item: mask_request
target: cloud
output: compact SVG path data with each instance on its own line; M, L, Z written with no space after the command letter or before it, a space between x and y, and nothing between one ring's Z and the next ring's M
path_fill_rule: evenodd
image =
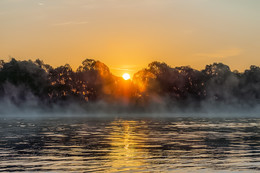
M53 24L55 26L60 26L73 25L81 25L89 23L85 21L78 22L68 21L70 22L65 22Z
M225 58L232 57L240 55L243 51L242 49L236 48L230 48L232 49L221 50L216 52L200 53L195 54L195 56L202 57L218 58Z
M139 68L141 67L137 65L122 65L119 67L110 67L111 70L122 71L130 71L128 72L133 71L137 71L138 67Z
M113 70L124 71L136 71L134 69L122 68L109 68Z

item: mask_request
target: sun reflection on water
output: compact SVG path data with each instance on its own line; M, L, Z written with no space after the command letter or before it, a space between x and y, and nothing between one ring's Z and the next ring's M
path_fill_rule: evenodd
M260 155L259 119L226 119L222 120L188 119L154 120L148 119L136 120L126 120L120 119L112 120L108 119L98 120L83 119L71 120L63 120L59 119L51 121L47 119L46 121L35 121L33 127L31 121L20 120L14 121L5 120L0 123L0 172L22 171L31 172L109 172L203 172L236 171L244 171L248 172L259 171Z
M144 130L146 126L145 122L141 122L124 120L118 120L111 123L110 129L111 131L108 138L110 141L111 151L108 156L108 157L111 162L109 163L111 168L110 168L109 172L119 171L123 171L132 170L130 171L139 170L143 170L147 163L143 160L148 157L148 152L144 150L146 141L145 134Z

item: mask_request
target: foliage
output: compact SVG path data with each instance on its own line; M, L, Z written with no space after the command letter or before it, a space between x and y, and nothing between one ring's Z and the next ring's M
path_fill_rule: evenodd
M77 70L73 71L69 64L54 68L40 60L32 61L19 61L12 59L8 62L0 61L0 99L3 100L7 99L16 105L20 105L27 101L36 100L37 104L50 105L57 103L80 103L84 105L100 102L104 102L111 105L121 105L131 107L144 107L156 103L166 105L171 108L174 104L183 107L193 104L198 105L206 102L213 105L222 104L246 105L251 106L259 105L260 101L260 68L256 66L252 66L241 74L237 71L232 72L227 65L220 63L215 63L210 65L206 65L205 69L199 71L187 66L177 67L173 68L165 63L155 61L149 64L148 67L139 71L134 75L132 80L126 81L119 77L114 76L106 65L99 61L88 59L84 60Z

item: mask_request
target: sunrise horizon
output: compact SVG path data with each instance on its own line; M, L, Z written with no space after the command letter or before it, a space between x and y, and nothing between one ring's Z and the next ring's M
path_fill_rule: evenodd
M260 172L260 0L0 0L0 172L78 172L116 173L127 172L160 172L164 173L179 172L211 173L228 172Z
M65 62L62 64L58 64L54 65L49 63L43 59L37 58L25 58L9 56L8 58L0 58L0 60L2 60L6 62L10 61L11 59L15 59L21 61L27 61L29 60L34 61L38 59L44 62L45 63L50 65L55 68L69 64L74 72L75 71L78 70L77 69L85 59L91 59L102 62L108 66L111 73L116 76L121 77L124 73L128 73L131 77L132 76L139 71L145 68L152 62L156 61L166 63L171 67L178 67L187 66L197 70L201 70L205 68L205 66L210 64L217 63L223 63L229 66L232 71L237 71L241 73L250 68L250 66L254 65L259 66L258 64L250 64L247 66L242 67L244 68L236 68L231 65L233 64L228 64L221 61L212 61L207 64L201 64L197 66L189 64L190 63L184 64L176 64L178 65L173 64L169 64L169 63L165 61L161 61L158 59L156 60L155 58L153 61L147 62L148 63L141 66L128 65L124 65L121 67L112 65L110 66L105 62L99 60L101 59L97 58L90 57L88 58L82 58L80 63L78 64L71 64L67 62Z
M127 69L131 75L153 61L161 61L173 66L190 66L196 69L203 69L204 65L219 62L227 64L233 69L242 71L252 65L260 65L260 51L259 43L260 17L258 10L259 1L251 0L247 2L234 0L227 1L223 0L216 1L212 0L188 0L187 2L179 0L172 1L168 0L161 1L157 0L128 0L122 1L118 0L84 1L73 1L65 0L61 1L41 0L34 1L26 0L2 0L0 4L0 19L2 23L0 30L0 56L7 60L10 55L18 60L39 59L56 67L69 63L75 69L85 58L93 58L107 64L115 75L122 75L122 70Z

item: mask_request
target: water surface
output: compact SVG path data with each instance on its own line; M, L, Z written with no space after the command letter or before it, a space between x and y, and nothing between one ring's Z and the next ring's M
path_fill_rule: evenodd
M232 118L233 119L181 118L156 119L142 118L137 119L125 118L106 119L102 118L97 119L83 118L50 118L26 119L18 118L16 119L0 118L0 172L5 171L24 171L29 172L33 171L44 172L127 172L174 172L236 172L240 171L251 172L255 172L260 171L260 119Z

